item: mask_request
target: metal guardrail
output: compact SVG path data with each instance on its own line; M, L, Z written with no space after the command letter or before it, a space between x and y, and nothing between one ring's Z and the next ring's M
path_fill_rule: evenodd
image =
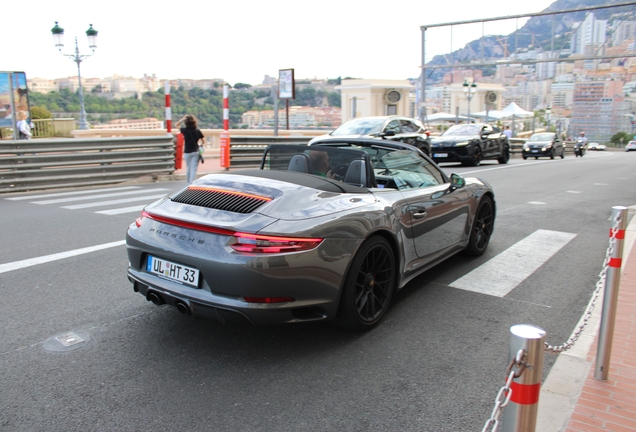
M0 193L12 192L115 183L133 179L147 174L169 174L175 171L175 147L170 136L94 139L42 139L11 141L0 141Z
M314 137L310 136L280 136L276 137L272 136L232 136L230 142L230 168L241 168L258 167L260 165L264 151L269 144L290 144L303 145L308 143Z

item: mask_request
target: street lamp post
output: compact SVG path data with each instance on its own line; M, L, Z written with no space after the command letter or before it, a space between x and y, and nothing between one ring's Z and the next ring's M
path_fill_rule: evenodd
M467 98L468 104L468 110L467 117L469 117L468 121L470 122L470 115L471 101L476 92L476 90L477 86L475 82L469 83L466 79L463 84L463 91Z
M546 115L547 130L549 133L550 129L551 111L551 106L548 106L545 111Z
M80 111L79 130L85 130L90 128L86 118L86 113L80 71L80 65L83 60L93 55L96 47L96 41L98 33L92 26L92 24L89 24L89 28L86 33L88 39L89 47L92 51L91 54L85 55L80 54L78 46L77 37L75 37L75 52L72 54L66 54L62 53L64 29L60 28L57 21L51 31L55 45L61 54L72 59L77 64L78 82L79 85L78 90L80 102Z

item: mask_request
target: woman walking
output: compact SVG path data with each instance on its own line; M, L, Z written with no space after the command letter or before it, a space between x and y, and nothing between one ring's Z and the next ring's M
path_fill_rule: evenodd
M191 115L186 115L175 124L177 128L182 122L186 126L180 128L180 132L183 134L185 143L184 150L184 157L187 166L186 175L186 179L188 184L192 183L196 178L196 174L199 161L199 142L203 140L204 136L201 131L197 127L197 120Z

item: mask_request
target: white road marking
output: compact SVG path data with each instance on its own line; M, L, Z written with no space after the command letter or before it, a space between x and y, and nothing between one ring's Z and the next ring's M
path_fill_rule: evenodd
M125 244L125 240L124 240L88 247L73 250L34 258L3 264L0 264L0 273L3 273L50 262L93 252L123 245Z
M528 204L535 205L543 205L547 204L544 202L535 201L532 201L528 202Z
M129 187L107 188L96 190L88 190L69 192L54 193L48 194L36 195L32 195L17 197L6 198L4 199L14 201L23 200L27 200L45 198L49 197L64 196L78 195L90 193L97 193L113 191L117 191L133 189L139 189L141 186L127 186Z
M579 194L582 192L580 191L576 191L570 190L565 192L575 194Z
M575 237L577 234L545 230L537 230L532 234L520 241L482 265L450 284L451 287L499 297L503 297L522 282Z
M94 212L94 213L107 215L113 215L127 213L137 212L141 212L145 206L145 204L141 205L123 208L99 211Z
M116 200L104 201L89 203L79 204L67 206L62 206L61 208L74 210L79 209L109 205L119 204L124 203L137 201L144 200L148 200L148 203L153 202L149 200L155 200L161 198L165 196L165 194L160 194L158 195L147 195L135 197Z
M44 205L47 204L53 204L76 201L94 199L113 197L136 194L152 192L165 191L169 189L163 188L156 188L154 189L137 190L135 191L118 193L102 194L70 198L55 199L53 200L37 201L31 202L34 204Z

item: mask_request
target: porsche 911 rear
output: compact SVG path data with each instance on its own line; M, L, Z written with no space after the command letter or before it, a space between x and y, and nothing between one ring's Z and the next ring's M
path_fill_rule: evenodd
M271 216L276 203L283 195L300 194L295 203L314 200L319 191L274 181L274 188L252 183L250 191L242 192L231 188L237 181L220 180L212 185L192 185L179 193L148 206L127 232L127 249L130 263L128 276L135 290L157 305L168 303L183 313L229 321L245 321L258 324L312 321L332 318L336 315L342 279L353 253L361 240L350 235L339 236L315 235L332 218L326 212L316 211L303 219L289 211L290 218L284 219ZM239 176L220 177L245 180Z

